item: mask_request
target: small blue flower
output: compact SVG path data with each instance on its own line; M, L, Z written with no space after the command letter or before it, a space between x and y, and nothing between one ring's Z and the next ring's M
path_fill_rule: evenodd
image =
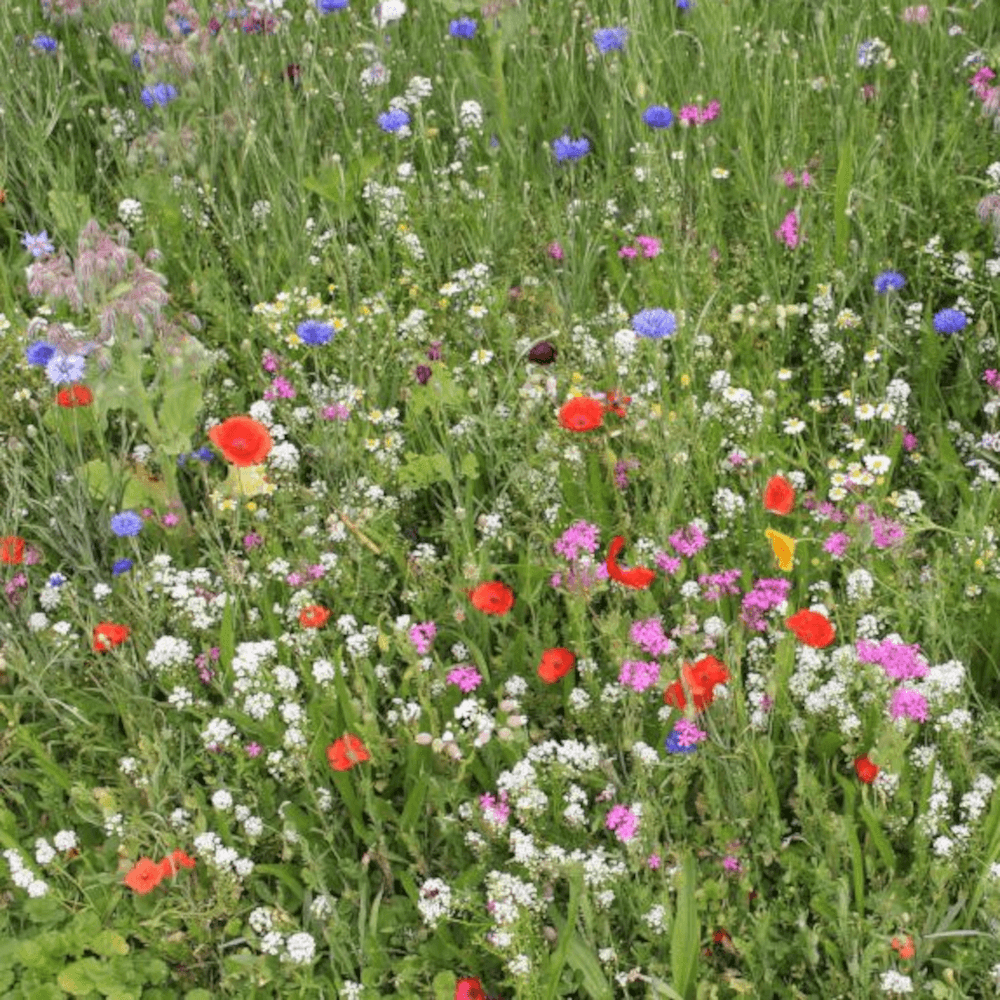
M306 343L314 346L326 344L331 340L334 334L334 328L329 324L314 320L308 320L299 324L296 329L297 335Z
M393 133L404 127L409 125L411 120L410 115L404 110L398 108L394 108L389 111L378 115L378 123L382 130L388 133Z
M143 526L143 520L139 515L132 511L126 511L112 516L110 523L111 528L115 535L119 537L130 537L138 535Z
M673 753L693 753L697 748L697 744L687 745L680 744L680 735L675 728L668 736L665 741L665 747L668 752Z
M692 0L676 0L676 7L681 10L687 10L691 9L693 5Z
M330 13L336 10L344 9L348 7L348 0L317 0L317 10L321 13Z
M615 50L623 50L628 36L628 30L622 27L597 29L593 35L593 41L602 54Z
M178 92L173 85L161 82L157 84L152 88L144 88L140 96L142 101L147 108L152 109L153 105L165 106L171 101L177 98Z
M66 582L66 578L58 573L53 573L48 580L48 586L50 587L57 588L61 586Z
M873 283L876 293L881 294L885 294L890 291L897 291L903 288L906 283L904 276L898 272L889 270L881 273L875 278Z
M675 316L673 312L660 308L642 310L632 318L633 329L638 336L651 339L661 339L669 337L675 332L677 324Z
M661 129L669 128L673 124L674 116L668 106L650 105L643 114L642 120L647 125L654 128Z
M192 457L196 457L203 462L207 463L213 461L215 457L214 452L208 446L204 446L192 452Z
M58 47L58 43L55 38L43 34L35 35L31 45L38 50L50 52L56 51Z
M189 20L182 16L177 17L177 24L178 28L185 37L193 32L194 29Z
M121 575L131 570L134 564L132 560L127 558L124 558L117 561L113 564L112 571L113 576L116 577Z
M49 361L57 352L54 346L44 341L39 340L32 343L26 348L25 353L29 365L41 366L45 366Z
M452 37L468 39L474 38L478 27L477 23L473 18L463 17L463 18L452 20L449 25L449 33Z
M933 319L933 327L936 332L946 334L953 334L961 331L967 324L968 320L964 313L956 309L949 308L936 313Z
M566 160L578 160L590 151L590 141L584 137L574 140L569 139L567 134L553 141L553 149L556 155L557 163Z
M79 355L66 355L56 351L46 364L46 375L53 385L78 383L82 380L86 365L85 358Z
M135 69L141 70L142 67L141 58L138 52L137 52L132 55L131 59L131 63Z
M43 230L39 234L35 235L25 233L22 239L22 246L30 252L37 258L46 256L55 252L54 246L48 238L47 230Z

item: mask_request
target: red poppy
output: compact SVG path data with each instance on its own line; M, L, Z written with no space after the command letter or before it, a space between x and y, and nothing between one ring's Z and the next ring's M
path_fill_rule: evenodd
M511 589L500 581L493 581L479 585L474 590L466 591L474 607L488 615L503 616L510 611L514 603L514 595Z
M898 952L900 958L905 959L913 958L915 951L912 936L907 936L906 943L901 942L898 937L894 937L891 943L892 949Z
M690 692L695 710L700 713L714 701L714 688L716 684L725 683L730 679L727 668L713 656L706 656L693 665L685 663L682 668L682 680L673 682L664 692L664 702L681 710L685 709L687 704L685 689Z
M833 642L835 635L833 627L829 620L822 614L803 609L786 619L785 623L788 628L792 630L800 641L813 648L824 648Z
M125 876L124 883L136 892L142 895L149 894L163 878L162 867L147 857L143 857Z
M486 996L479 980L475 978L467 978L459 981L456 986L455 995L455 1000L486 1000Z
M538 670L539 677L547 683L551 684L556 682L568 673L574 667L576 656L569 649L561 648L550 648L543 653Z
M87 406L93 402L93 394L89 388L83 385L74 385L67 389L61 390L57 395L57 402L59 406L68 407Z
M123 643L130 634L130 628L124 625L109 623L101 623L93 629L93 652L104 652Z
M615 536L609 547L606 563L610 578L627 586L637 589L646 589L656 577L655 571L644 567L637 567L627 570L622 570L617 564L616 559L625 544L624 536Z
M178 849L173 852L171 856L163 858L160 863L160 867L163 877L172 877L179 871L181 867L187 868L191 868L195 867L195 861L191 858L182 850Z
M321 606L317 605L311 605L303 608L300 613L299 618L300 624L305 628L318 628L324 625L330 617L330 611Z
M587 397L577 397L568 401L559 411L559 422L566 429L577 432L586 432L600 427L603 422L604 408L599 400Z
M330 764L335 770L342 771L349 770L357 764L370 759L370 755L360 739L352 734L347 734L327 747L327 757Z
M209 438L222 452L227 461L239 467L246 467L261 464L272 448L272 440L266 426L247 416L235 416L209 429Z
M795 492L790 482L780 475L775 475L769 479L764 492L764 505L766 509L780 515L788 515L792 510L795 503Z
M855 769L860 780L870 785L875 779L880 770L879 766L875 764L865 755L856 759L854 762Z
M631 402L631 397L625 396L620 396L618 390L617 389L606 392L606 398L605 411L614 412L618 417L626 417L626 411L625 407Z
M23 538L15 536L11 536L0 539L0 561L9 564L19 564L22 562L25 543Z

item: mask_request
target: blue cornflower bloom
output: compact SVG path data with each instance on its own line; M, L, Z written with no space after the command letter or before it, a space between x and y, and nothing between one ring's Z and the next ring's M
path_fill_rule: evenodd
M558 162L580 159L590 151L590 141L584 137L574 140L569 139L567 134L553 141L553 148Z
M116 577L125 573L132 569L134 565L132 559L124 558L114 562L112 569L112 574Z
M662 339L670 336L675 332L677 324L675 316L673 312L660 308L642 310L632 318L632 326L637 335L643 337L651 339Z
M884 294L890 291L897 291L903 288L906 283L904 276L898 272L889 270L881 273L875 278L873 283L875 291L879 294Z
M643 114L642 119L644 123L651 127L661 129L668 128L673 124L674 116L668 106L650 105Z
M213 461L215 457L215 455L211 448L203 445L201 448L197 449L192 453L192 457L196 457L200 460L207 463Z
M112 516L110 523L111 528L115 535L119 537L129 537L137 535L140 531L143 525L143 520L139 515L132 511L126 511Z
M48 580L48 586L55 588L62 586L66 582L66 578L58 573L53 573Z
M142 66L141 59L139 53L134 53L131 58L131 63L135 69L141 70Z
M314 320L308 320L299 324L296 329L297 335L306 343L312 345L322 345L328 343L334 335L334 328L329 324Z
M393 133L402 128L409 125L411 119L409 114L404 110L398 108L394 108L389 111L378 116L378 123L382 130L388 133Z
M80 355L66 355L56 351L46 364L46 374L53 385L77 383L81 381L85 370L86 364L85 358Z
M967 324L967 318L964 313L956 309L949 308L938 312L933 319L933 326L935 331L939 333L950 334L960 332Z
M347 8L348 4L348 0L317 0L317 10L321 13L330 13L334 11Z
M58 43L56 39L48 35L40 34L35 36L32 42L33 47L40 50L50 52L56 51L58 47Z
M144 88L141 93L141 99L145 106L150 109L156 104L162 106L177 98L178 94L176 89L173 85L161 82L157 84L152 88Z
M48 237L47 230L43 230L39 234L35 235L25 233L22 239L22 246L30 252L36 258L45 256L54 253L55 249Z
M693 753L697 748L697 744L683 745L680 742L680 735L675 728L668 736L665 741L665 747L668 752L673 753Z
M44 341L39 340L32 343L26 348L25 353L29 365L45 366L48 362L56 353L56 348L52 345Z
M601 53L606 53L613 50L623 50L628 34L628 30L622 27L597 29L593 35L593 41Z
M189 20L182 16L177 17L177 25L183 36L186 36L192 33L194 29Z
M677 0L676 7L681 10L689 10L693 5L691 0Z
M464 16L463 18L452 20L449 25L449 33L452 37L470 39L474 38L478 26L475 20Z

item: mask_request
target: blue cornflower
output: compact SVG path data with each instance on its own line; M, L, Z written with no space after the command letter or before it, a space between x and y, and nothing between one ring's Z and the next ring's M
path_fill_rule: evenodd
M597 29L593 35L593 41L602 54L614 50L623 50L628 34L628 30L622 27Z
M398 108L394 108L389 111L378 116L378 123L382 130L388 133L393 133L402 128L409 125L411 119L409 114L404 110Z
M34 342L27 347L25 351L26 358L29 365L45 366L48 362L56 353L56 348L52 345L44 341L39 340Z
M56 351L46 364L46 374L53 385L78 383L82 380L86 365L85 358L80 355L66 355Z
M215 457L215 455L211 448L203 445L201 448L197 449L192 453L192 457L196 457L200 460L207 463L213 461Z
M677 0L676 7L681 10L689 10L693 5L691 0Z
M938 312L933 319L933 326L935 331L939 333L950 334L959 332L967 325L967 318L964 313L956 309L949 308Z
M55 249L48 237L47 230L43 230L39 234L35 235L25 233L22 239L22 246L31 252L34 257L39 258L54 253Z
M334 335L334 328L329 324L314 320L308 320L299 324L296 329L297 335L306 343L312 345L322 345L328 343Z
M675 316L673 312L660 308L642 310L632 318L632 326L637 335L643 337L651 339L662 339L670 336L675 332L677 324Z
M143 525L143 520L139 515L132 511L126 511L112 516L110 523L111 528L115 535L119 537L129 537L137 535L140 531Z
M40 50L50 52L56 51L58 47L58 43L56 39L48 35L40 34L35 36L32 42L33 47Z
M449 25L449 33L452 37L470 39L474 38L478 26L476 20L466 17L451 21Z
M881 273L875 278L873 283L875 291L879 294L885 294L889 291L897 291L903 288L906 283L904 276L898 272L889 270Z
M140 56L138 52L137 52L132 55L131 59L131 63L135 69L141 70L142 65Z
M66 582L66 578L58 573L53 573L48 580L48 586L55 588L62 586Z
M177 24L178 28L185 37L190 34L195 30L188 19L180 15L177 19Z
M693 753L697 748L697 744L683 745L680 742L680 735L675 728L668 736L665 741L665 747L668 752L673 753Z
M330 13L334 11L347 8L348 4L348 0L317 0L317 10L321 13Z
M650 105L643 114L642 121L650 127L661 129L668 128L673 124L674 116L668 106Z
M112 574L116 577L125 573L132 569L134 565L132 559L124 558L114 562L112 569Z
M144 88L141 93L141 99L145 106L150 109L156 104L162 106L177 98L178 94L176 89L173 85L161 82L157 84L152 88Z
M584 137L574 140L569 139L567 134L553 141L553 148L558 162L580 159L590 151L590 141Z

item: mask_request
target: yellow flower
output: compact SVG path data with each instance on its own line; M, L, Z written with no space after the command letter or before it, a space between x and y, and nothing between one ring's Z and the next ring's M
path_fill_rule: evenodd
M770 542L780 570L785 571L791 570L794 563L795 539L770 529L766 529L765 534Z
M650 405L650 412L652 416L658 418L662 417L662 405L659 403L655 403Z
M668 419L671 423L677 420L677 416L676 412L671 410L668 414Z
M253 512L257 510L257 504L253 501L249 501L245 506L246 510Z
M983 571L985 570L985 561L981 558L977 558L974 563L974 565L978 570Z
M690 377L687 373L681 374L680 381L682 387L688 387L691 381Z

